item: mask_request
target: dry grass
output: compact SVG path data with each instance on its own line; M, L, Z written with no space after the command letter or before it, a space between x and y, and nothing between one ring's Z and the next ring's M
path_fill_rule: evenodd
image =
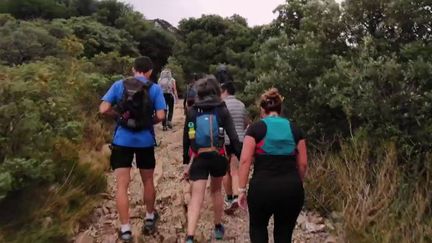
M385 144L378 148L369 146L367 142L360 140L353 140L344 144L338 153L332 153L326 152L315 155L310 167L306 188L309 198L309 206L325 212L336 211L340 218L334 216L337 227L336 232L344 242L432 242L431 196L430 189L432 185L432 178L431 157L429 156L425 162L425 169L419 174L408 174L404 168L397 164L398 159L397 149L393 143Z

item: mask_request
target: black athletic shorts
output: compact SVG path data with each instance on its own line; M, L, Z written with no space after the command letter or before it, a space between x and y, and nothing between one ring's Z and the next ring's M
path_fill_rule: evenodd
M155 158L154 147L145 148L123 147L125 146L112 145L112 152L110 160L112 170L119 168L128 168L132 167L132 162L135 154L136 160L136 164L137 168L142 169L155 169Z
M222 156L215 152L210 152L208 153L203 153L193 160L189 173L189 178L191 181L202 180L207 180L209 176L216 177L223 177L226 173L228 167L228 163L226 158Z

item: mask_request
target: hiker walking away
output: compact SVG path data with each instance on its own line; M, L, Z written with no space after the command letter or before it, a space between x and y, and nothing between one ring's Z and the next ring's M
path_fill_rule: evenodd
M231 75L228 71L228 69L226 65L224 64L220 64L217 68L215 76L218 81L219 81L221 85L227 82L233 82L233 79Z
M125 241L132 241L132 235L129 214L128 187L130 182L130 173L134 156L136 161L136 165L139 170L144 187L144 202L146 206L146 214L144 218L143 234L150 234L155 232L158 215L155 209L155 190L153 182L153 177L155 165L155 156L154 151L155 141L153 125L163 120L165 116L165 110L166 105L161 88L157 84L153 84L149 79L152 72L153 66L151 59L144 56L135 59L133 70L134 76L123 80L116 81L102 98L102 102L99 109L101 113L113 117L117 120L117 125L115 129L112 144L112 152L110 160L111 166L115 173L117 185L116 190L116 200L121 226L119 234L119 238Z
M225 135L226 153L229 163L228 170L224 178L223 183L226 194L225 203L225 212L231 215L238 206L237 200L238 194L238 173L239 161L235 155L235 151L227 135ZM243 142L246 127L249 123L245 106L242 102L235 97L235 87L233 82L227 82L222 84L221 88L222 90L222 94L221 96L226 105L231 116L240 142Z
M287 119L281 117L282 98L277 89L273 88L263 94L260 100L261 120L253 124L247 129L240 161L239 178L239 203L240 207L249 209L250 229L249 228L251 243L259 243L268 242L268 235L267 228L270 217L274 215L274 243L281 243L291 242L293 229L304 202L303 180L307 169L307 156L305 139L302 132ZM247 194L246 186L249 179L249 172L254 157L254 171Z
M184 96L184 100L183 103L185 115L187 114L187 110L191 107L192 107L195 102L195 99L197 95L196 92L195 84L198 79L198 74L194 73L191 80L187 86L186 89Z
M209 76L197 81L196 85L197 93L197 98L194 104L187 114L184 128L183 143L183 156L185 167L185 177L191 181L191 198L188 206L187 219L188 219L186 243L190 243L194 242L194 236L198 221L202 204L204 199L207 181L210 174L210 188L213 205L214 215L214 235L217 240L223 239L225 230L222 224L223 205L222 184L223 177L226 173L228 164L224 151L224 134L226 130L236 154L239 157L241 148L234 126L232 119L225 105L221 99L221 91L217 80L213 76Z
M165 132L168 128L172 129L172 121L174 109L174 104L177 99L178 101L178 96L177 92L176 83L175 79L172 76L171 70L166 68L161 73L160 78L158 82L163 91L163 95L165 99L167 105L166 112L166 119L162 122L163 124L163 129Z

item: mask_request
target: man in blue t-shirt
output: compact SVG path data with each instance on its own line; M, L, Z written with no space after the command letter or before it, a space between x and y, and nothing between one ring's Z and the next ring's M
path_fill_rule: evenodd
M154 152L155 138L153 127L147 129L136 131L118 124L114 132L110 162L115 174L117 183L116 200L121 223L121 227L119 235L122 240L128 240L132 239L132 234L129 219L128 187L130 180L130 171L132 166L132 162L135 154L136 165L139 169L144 186L144 201L146 205L146 213L143 231L150 234L154 232L158 215L155 209L155 190L153 181L153 177L155 165L155 156ZM124 80L117 80L103 97L102 102L99 109L102 114L115 117L119 117L113 107L122 101L124 92ZM161 122L165 117L165 111L166 105L162 90L158 84L152 84L148 91L155 115L153 117L154 124ZM144 56L136 59L133 68L134 78L145 84L149 82L150 75L152 74L153 65L150 58Z

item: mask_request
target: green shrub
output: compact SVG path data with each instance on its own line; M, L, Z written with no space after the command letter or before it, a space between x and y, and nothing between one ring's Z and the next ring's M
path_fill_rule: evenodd
M33 23L24 21L7 21L4 25L0 25L0 34L2 37L0 40L0 63L11 65L22 64L22 63L41 59L48 56L55 56L62 52L61 48L57 48L58 39L50 35L48 31L41 27L39 27Z
M105 158L93 156L94 161L82 160L82 155L99 148L107 137L108 129L95 124L101 123L96 119L97 105L100 101L101 93L109 87L108 78L98 73L85 72L96 69L92 63L71 58L66 59L48 58L43 61L12 67L0 67L0 185L0 206L4 209L0 215L0 234L9 241L21 242L36 241L45 242L64 241L73 233L80 218L89 213L98 199L95 195L105 190L106 180L101 166L90 166L94 163L106 163ZM49 217L53 223L48 225L43 221ZM87 137L94 133L99 137ZM83 134L91 128L91 133ZM35 196L33 192L40 192ZM30 205L28 198L32 198ZM12 216L9 212L16 212Z

